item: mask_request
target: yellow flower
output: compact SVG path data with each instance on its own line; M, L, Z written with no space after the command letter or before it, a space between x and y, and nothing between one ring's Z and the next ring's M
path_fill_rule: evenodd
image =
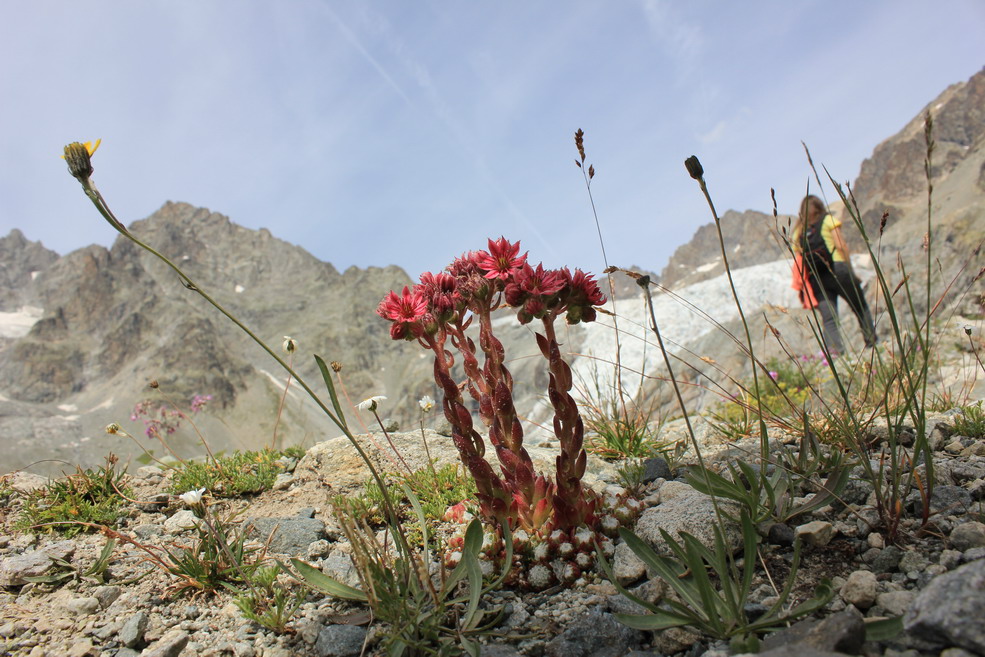
M89 155L91 157L99 147L101 143L101 139L97 139L95 143L88 141L81 143L80 145L85 148ZM64 153L60 158L65 159Z
M93 170L90 159L101 143L101 139L97 139L94 145L88 141L83 143L73 142L65 147L63 157L67 162L70 173L84 184L92 174Z

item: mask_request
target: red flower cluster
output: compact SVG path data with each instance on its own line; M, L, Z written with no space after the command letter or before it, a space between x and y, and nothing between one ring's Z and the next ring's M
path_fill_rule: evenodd
M412 290L405 287L401 296L392 291L381 303L377 311L380 316L394 322L390 332L393 339L418 339L426 332L432 333L441 325L453 319L467 309L478 313L480 304L484 307L492 294L501 292L507 305L518 309L518 319L525 324L534 319L543 319L549 314L556 317L565 312L568 324L594 321L596 313L592 306L605 304L606 298L592 276L576 269L573 274L566 268L546 270L541 263L533 267L527 262L527 253L520 255L520 242L512 243L503 237L496 240L488 239L488 251L470 252L459 257L442 272L437 274L426 272Z

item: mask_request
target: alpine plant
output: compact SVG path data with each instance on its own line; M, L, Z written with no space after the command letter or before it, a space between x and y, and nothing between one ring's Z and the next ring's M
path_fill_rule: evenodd
M562 316L569 325L596 320L596 307L607 301L592 275L576 269L546 270L541 263L532 267L525 253L520 255L520 244L502 238L488 241L488 250L464 254L439 273L423 273L418 284L390 294L379 304L378 315L392 322L390 333L394 340L414 340L434 354L434 377L442 393L442 409L452 428L454 444L477 485L479 510L486 519L531 536L573 536L580 527L594 532L599 524L596 494L581 485L588 457L583 446L584 426L572 394L571 369L562 357L555 332L555 323ZM504 305L514 309L520 324L540 323L536 339L549 371L548 397L554 411L553 430L561 445L553 478L535 471L531 458L523 446L523 428L513 405L513 379L505 364L503 345L492 331L492 312ZM486 447L463 396L468 394L478 405L478 417L486 429L498 466L498 472L486 457ZM466 376L465 386L460 387L451 374L457 353ZM478 326L478 346L466 330L475 322Z

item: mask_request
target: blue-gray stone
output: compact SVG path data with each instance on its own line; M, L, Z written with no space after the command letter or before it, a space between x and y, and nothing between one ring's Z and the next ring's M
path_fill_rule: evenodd
M315 518L291 517L289 518L256 518L248 521L253 535L264 541L273 533L269 546L270 551L278 553L296 556L304 556L309 544L324 538L324 522Z
M314 647L315 653L320 657L355 657L361 654L367 633L365 628L352 625L328 625L320 631Z
M622 657L641 643L643 636L641 632L627 627L619 623L614 616L597 607L576 619L558 636L546 645L545 657Z
M985 655L985 605L985 560L979 560L962 566L936 578L919 593L904 618L904 625L907 631L918 638L943 647L960 647L981 655Z

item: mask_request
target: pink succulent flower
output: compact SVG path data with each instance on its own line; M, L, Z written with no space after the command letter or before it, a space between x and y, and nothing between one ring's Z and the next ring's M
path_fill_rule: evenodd
M376 313L385 319L397 322L414 322L421 318L427 311L427 304L422 290L417 286L412 290L405 286L401 295L391 291L380 303Z
M485 278L505 280L511 277L515 271L522 267L526 260L527 254L519 256L520 242L511 244L504 236L495 241L488 239L489 252L481 251L473 255L475 264L485 271Z

